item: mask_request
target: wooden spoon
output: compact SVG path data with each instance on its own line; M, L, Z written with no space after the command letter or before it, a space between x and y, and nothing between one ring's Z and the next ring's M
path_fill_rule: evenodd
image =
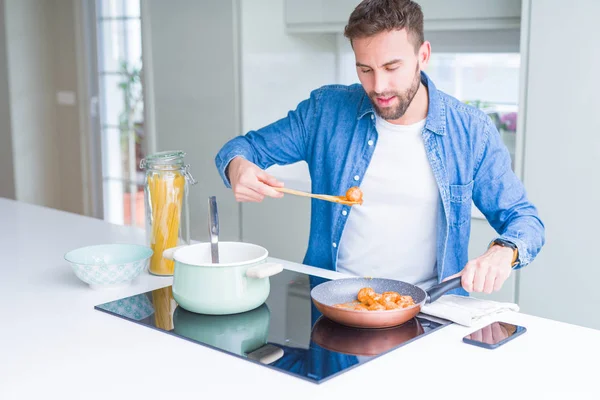
M336 196L319 194L315 194L309 193L287 188L279 187L272 187L276 190L280 192L306 197L314 198L318 199L351 206L355 205L359 205L363 203L362 197L357 201L353 201L349 200L346 196Z

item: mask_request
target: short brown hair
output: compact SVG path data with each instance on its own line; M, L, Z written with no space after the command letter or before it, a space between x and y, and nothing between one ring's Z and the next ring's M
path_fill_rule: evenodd
M369 37L384 31L399 30L406 28L409 38L413 43L417 51L424 42L423 21L423 14L420 5L413 1L409 0L363 0L354 10L350 16L343 35L351 41L356 38L360 38Z

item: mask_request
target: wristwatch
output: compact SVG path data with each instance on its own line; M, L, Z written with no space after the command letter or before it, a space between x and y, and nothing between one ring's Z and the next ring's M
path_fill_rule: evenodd
M514 267L518 265L519 264L518 257L519 256L518 252L518 248L514 243L504 239L498 238L493 240L490 244L488 248L490 248L495 245L498 245L503 247L507 247L513 249L513 258L511 262L511 266Z

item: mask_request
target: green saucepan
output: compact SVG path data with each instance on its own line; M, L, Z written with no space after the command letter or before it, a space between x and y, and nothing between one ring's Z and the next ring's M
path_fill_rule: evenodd
M176 302L183 308L189 311L202 314L219 315L240 313L255 309L265 302L270 292L270 281L269 277L282 271L283 267L279 264L267 262L268 252L265 248L253 244L241 242L219 242L219 263L212 263L210 243L202 243L168 249L163 252L164 257L175 261L173 280L173 296Z

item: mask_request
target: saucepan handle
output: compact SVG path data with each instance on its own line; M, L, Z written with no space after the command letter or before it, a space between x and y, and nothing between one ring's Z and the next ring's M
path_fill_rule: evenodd
M270 364L280 359L284 355L284 351L280 348L271 344L267 344L252 352L247 354L248 358L259 362L265 364Z
M246 276L249 278L261 279L275 275L279 273L283 270L283 265L275 263L264 263L256 266L251 267L246 270Z
M167 259L168 260L174 260L174 256L175 252L181 248L186 247L188 246L186 245L182 245L184 246L180 246L171 248L164 250L162 254L163 258Z
M458 277L441 283L434 286L427 290L427 294L426 303L431 303L435 301L448 291L462 287L461 282L462 277Z

